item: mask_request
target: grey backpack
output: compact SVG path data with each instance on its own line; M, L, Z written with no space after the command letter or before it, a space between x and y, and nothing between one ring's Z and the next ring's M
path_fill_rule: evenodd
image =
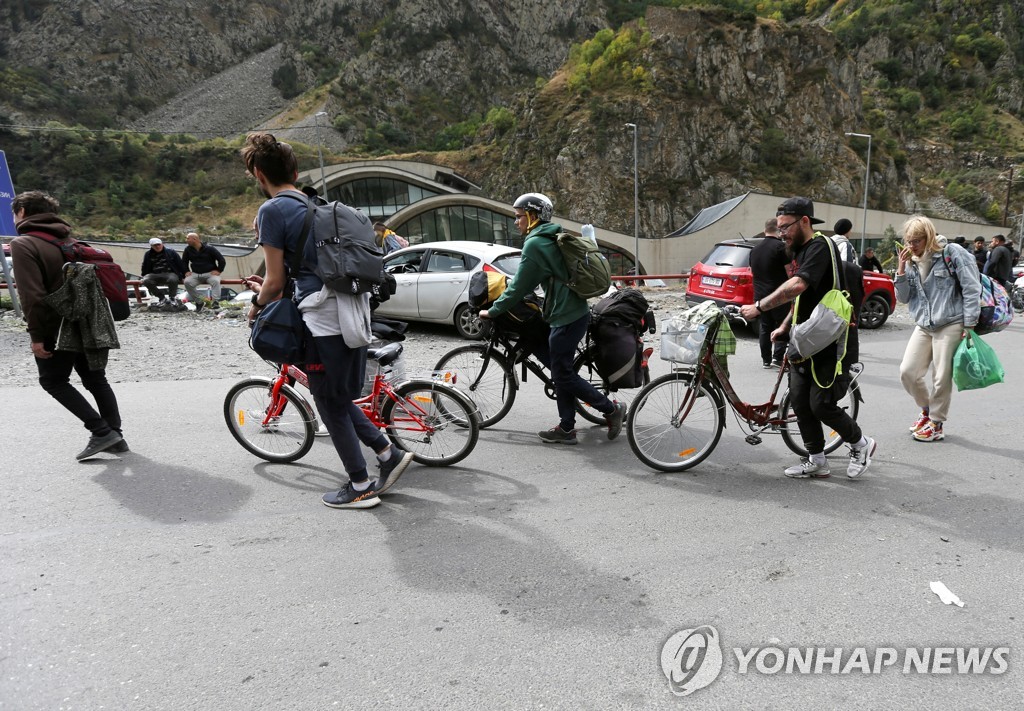
M311 200L306 200L307 210L303 231L314 244L316 253L316 263L305 262L330 289L347 294L374 293L381 291L385 280L382 258L383 252L376 244L376 236L369 218L359 211L340 202L317 204Z

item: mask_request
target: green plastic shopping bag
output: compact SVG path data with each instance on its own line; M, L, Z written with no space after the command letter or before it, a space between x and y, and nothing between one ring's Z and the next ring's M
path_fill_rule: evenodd
M966 338L962 339L954 355L953 364L953 379L959 391L984 388L993 384L1004 382L1004 370L993 349L972 331L968 331Z

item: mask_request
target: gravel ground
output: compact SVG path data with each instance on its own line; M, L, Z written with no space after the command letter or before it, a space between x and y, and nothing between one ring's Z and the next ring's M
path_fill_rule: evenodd
M270 374L271 368L248 348L248 329L239 311L156 313L140 310L117 326L122 349L111 351L108 378L113 382L218 379L239 378L254 374ZM37 386L37 374L24 325L10 310L0 312L0 382L8 386ZM454 347L468 343L456 335L453 327L415 323L410 325L404 345L403 362L405 374L428 373L440 357ZM659 290L645 290L659 322L684 308L682 292ZM906 328L910 326L906 310L900 307L882 328ZM658 338L648 336L647 341L655 346L655 359L658 353Z

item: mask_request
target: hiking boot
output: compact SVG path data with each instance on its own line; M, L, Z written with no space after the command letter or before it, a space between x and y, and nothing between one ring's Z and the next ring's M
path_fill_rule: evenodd
M615 401L613 412L606 416L606 421L608 425L608 440L614 440L620 434L627 410L625 404Z
M122 436L115 431L111 430L106 435L91 435L86 448L76 455L76 460L81 461L94 456L117 444L118 442L123 441Z
M870 464L874 453L877 447L877 441L870 437L866 437L867 443L863 448L850 447L849 463L846 475L850 478L856 478L860 477Z
M345 508L358 509L370 508L380 504L375 487L371 484L369 488L364 491L355 491L350 481L339 491L326 493L322 497L322 502L328 507L341 509Z
M202 311L205 305L205 299L200 298L195 301L195 310L197 314Z
M922 412L918 419L917 419L909 429L910 433L915 433L919 430L926 426L930 421L929 416L927 412Z
M940 441L944 439L943 427L943 423L929 420L927 424L918 430L913 435L914 439L918 441L927 442Z
M802 460L799 464L788 467L784 472L787 477L796 478L826 478L830 477L830 468L827 461L823 464L816 463L808 457Z
M558 443L570 445L576 445L578 442L575 429L568 432L564 431L560 426L555 426L549 430L539 432L538 434L542 441L546 443Z
M383 494L395 484L401 475L413 460L413 456L411 452L401 450L393 444L390 446L391 454L388 460L379 462L379 475L373 486L379 494Z

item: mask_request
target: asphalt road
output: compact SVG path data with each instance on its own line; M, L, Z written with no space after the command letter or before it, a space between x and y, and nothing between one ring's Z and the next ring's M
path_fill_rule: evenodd
M4 501L0 533L0 709L447 709L854 708L1019 708L1024 691L1018 655L1023 648L1021 594L1024 553L1020 413L1024 395L1024 324L989 338L1009 368L1005 385L955 395L945 443L916 444L905 430L916 411L895 377L908 330L891 327L863 335L865 405L859 421L880 442L876 459L862 480L790 481L780 471L795 460L778 438L747 446L732 419L710 460L685 474L656 474L638 463L624 437L614 442L582 423L579 447L540 444L534 432L554 425L554 406L530 380L508 419L482 434L478 448L462 464L444 470L412 466L382 506L369 511L336 511L320 505L319 495L344 481L330 443L320 439L300 464L272 465L255 460L228 436L220 409L231 380L118 384L132 453L78 464L72 458L85 441L84 431L38 388L0 387L9 414L2 433ZM725 658L718 680L686 697L673 696L661 666L662 646L676 631L714 626ZM844 673L771 673L773 652L742 672L733 648L841 648L841 667L858 650L895 649L899 661L872 674L855 665ZM1008 647L1004 673L903 673L906 649ZM766 398L772 374L760 369L755 342L744 338L731 366L740 395ZM967 604L944 605L928 587L940 580ZM833 469L845 470L843 450L833 457Z

